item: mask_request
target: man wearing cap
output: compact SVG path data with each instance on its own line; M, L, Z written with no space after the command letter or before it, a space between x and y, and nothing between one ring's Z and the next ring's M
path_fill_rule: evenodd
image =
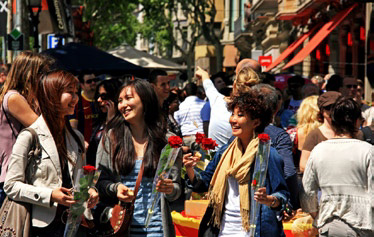
M336 135L331 126L331 121L330 112L332 107L341 96L341 93L333 91L329 91L319 96L317 103L319 108L318 120L323 124L317 128L313 130L306 136L301 155L300 160L300 172L303 173L305 169L307 161L309 158L311 152L316 145L323 141L333 138Z

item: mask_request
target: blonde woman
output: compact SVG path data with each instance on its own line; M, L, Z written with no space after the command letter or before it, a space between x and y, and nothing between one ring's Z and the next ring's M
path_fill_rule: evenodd
M206 95L209 100L211 108L211 113L209 127L208 132L208 136L216 141L218 145L218 148L226 144L232 135L232 132L229 120L231 113L227 108L227 104L230 100L229 98L219 93L212 82L208 73L199 67L197 67L196 74L197 78L202 80L203 85ZM241 92L248 92L253 85L260 83L260 79L257 73L252 69L248 67L244 67L239 70L233 85L233 95L237 94Z
M317 104L318 96L314 95L315 96L310 96L304 99L299 108L297 112L296 117L298 122L296 128L290 129L286 131L289 133L294 145L293 149L293 153L294 161L295 165L298 166L300 159L301 151L305 141L306 136L313 130L321 125L321 123L318 119L319 108Z

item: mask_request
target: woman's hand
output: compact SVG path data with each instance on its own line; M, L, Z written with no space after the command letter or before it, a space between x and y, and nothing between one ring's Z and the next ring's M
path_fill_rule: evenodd
M258 203L263 204L273 208L278 207L280 203L279 200L275 197L271 195L267 195L266 192L266 187L261 187L254 193L254 197L255 201L260 202Z
M51 201L56 202L59 204L69 207L73 204L77 203L76 202L74 199L74 197L72 194L71 189L61 187L53 190L51 196Z
M186 168L187 169L191 169L195 166L196 166L197 163L200 159L200 157L196 156L192 156L192 153L188 153L184 155L183 156L183 163Z
M174 189L174 185L172 180L170 179L162 179L164 180L159 180L156 186L156 190L159 192L165 193L166 194L170 194L172 193Z
M88 203L87 207L90 209L96 206L99 200L99 195L97 191L93 188L90 188L88 191L88 192L90 196L87 203Z
M114 102L111 100L107 100L106 104L107 110L107 121L109 121L115 116L116 112L116 110Z
M132 202L135 197L134 192L134 191L130 189L126 186L122 184L119 184L117 190L117 197L120 201L127 202Z

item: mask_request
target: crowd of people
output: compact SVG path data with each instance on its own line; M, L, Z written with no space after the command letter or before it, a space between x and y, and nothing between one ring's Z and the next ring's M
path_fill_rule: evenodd
M250 225L252 173L259 144L259 134L266 133L272 139L265 185L253 193L254 200L261 204L254 235L264 237L285 236L282 223L301 211L310 213L314 228L310 235L331 236L374 236L373 201L374 193L373 176L374 140L371 128L374 110L363 98L363 83L355 78L336 75L318 76L309 79L296 75L288 79L286 89L275 88L275 75L262 72L258 61L243 58L238 64L233 82L222 72L212 75L198 66L195 71L195 82L186 82L183 88L170 88L170 79L164 70L152 70L147 78L127 77L106 79L91 73L75 75L57 68L53 59L37 53L23 52L0 75L5 78L0 91L1 114L0 119L0 153L1 157L0 204L6 198L32 204L30 236L63 236L66 225L65 214L71 205L76 203L73 190L76 182L78 169L87 164L95 166L101 173L97 184L89 189L86 211L93 214L95 227L80 226L78 236L98 236L101 225L109 220L107 209L120 202L134 202L134 209L130 227L130 236L176 236L171 214L172 210L183 211L185 200L190 198L191 192L205 193L209 204L199 226L199 236L249 236ZM162 196L154 209L150 224L145 228L147 212L152 200L152 186L160 155L170 136L180 136L184 142L168 177L157 182L156 189ZM197 132L213 139L217 144L213 158L201 172L195 168L202 157L194 152ZM28 162L27 158L32 146L33 135L25 127L34 128L42 148L39 159ZM142 177L139 189L134 193L139 172Z

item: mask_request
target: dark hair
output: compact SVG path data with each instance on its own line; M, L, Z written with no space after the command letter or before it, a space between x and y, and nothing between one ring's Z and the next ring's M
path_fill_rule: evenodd
M149 76L149 82L153 84L156 84L157 82L157 77L160 76L167 76L167 74L164 70L156 69L154 70L152 70Z
M221 78L226 84L227 77L226 73L222 72L219 72L211 76L211 79L214 85L216 79Z
M185 91L187 96L196 95L197 95L197 85L194 83L193 82L186 84L186 86L184 88Z
M166 129L164 121L162 118L161 110L156 93L150 83L142 79L134 78L136 79L126 79L124 83L117 93L119 94L127 87L132 87L139 96L141 100L144 109L145 131L146 135L148 138L148 144L143 158L144 166L144 175L148 177L153 177L157 167L160 154L162 149L166 143ZM135 156L135 150L132 138L131 130L128 123L120 113L117 113L115 117L108 123L103 136L106 137L110 130L111 153L113 167L117 173L124 175L128 175L134 167L136 157Z
M337 101L333 106L331 112L331 122L332 128L337 135L343 135L348 134L352 137L354 137L358 131L358 127L356 125L358 119L362 119L361 109L357 102L350 98L345 98L343 97Z
M163 105L163 109L166 113L167 114L169 113L169 109L170 103L171 105L173 101L178 100L179 102L178 95L174 93L169 93L169 94L168 98L164 101Z
M299 75L295 75L295 76L290 77L287 81L288 86L291 83L296 83L300 85L301 86L302 86L306 83L305 82L304 78Z
M275 82L276 79L274 75L270 73L266 72L261 72L263 73L259 73L259 77L260 77L262 83L266 84L270 84Z
M51 133L55 142L60 159L63 165L68 161L74 164L72 160L68 157L65 139L66 128L76 141L79 147L82 151L84 150L83 145L77 134L73 130L68 120L68 116L61 117L62 110L61 109L61 98L62 94L70 88L78 88L78 81L76 77L72 74L68 72L60 70L58 70L49 73L41 78L38 88L37 98L39 103L41 114L42 114Z
M107 95L107 99L113 101L116 107L117 107L118 102L118 98L117 93L118 95L118 90L121 86L121 82L117 79L108 79L110 80L106 80L100 81L100 82L97 86L95 92L95 97L94 95L95 101L95 103L98 109L99 105L99 104L97 100L99 96L99 91L100 87L104 87L105 90ZM100 124L104 121L106 120L106 113L103 113L100 109L98 110L99 114L99 119L96 121Z
M244 112L252 119L259 119L260 125L254 129L257 134L258 134L263 132L266 126L271 122L272 118L272 111L271 107L267 104L263 95L254 90L251 90L245 93L241 92L235 96L231 96L231 100L227 105L229 110L232 111L237 107L243 112Z
M340 76L336 74L333 74L329 79L326 86L326 91L339 91L340 88L343 87L343 78Z
M266 103L272 109L273 113L277 110L278 104L278 95L276 89L270 85L261 83L253 86L252 89L257 91L258 93L263 95Z

